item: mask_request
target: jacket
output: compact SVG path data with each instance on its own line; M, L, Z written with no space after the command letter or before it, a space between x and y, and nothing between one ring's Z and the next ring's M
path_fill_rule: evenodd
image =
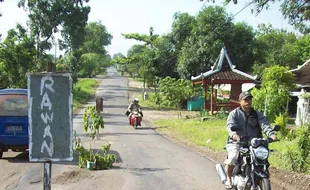
M267 119L262 113L258 112L253 109L251 109L250 114L247 116L245 112L243 111L241 107L239 107L230 112L230 113L227 119L227 127L226 125L229 135L229 137L232 138L232 136L236 134L240 136L245 136L249 139L260 137L262 132L266 134L268 137L276 133L274 132L273 132ZM232 126L235 126L238 130L234 131L230 131Z
M137 112L141 112L141 108L142 109L140 105L137 103L131 103L128 107L128 111L131 112L136 111Z

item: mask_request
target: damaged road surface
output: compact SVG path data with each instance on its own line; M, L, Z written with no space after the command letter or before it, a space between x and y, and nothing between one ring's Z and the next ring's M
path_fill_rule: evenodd
M125 115L128 104L128 82L126 77L117 76L114 69L108 70L108 76L103 79L97 90L96 96L103 96L103 109L102 113L105 121L105 128L100 130L100 139L95 141L94 149L96 149L106 142L111 142L110 153L114 154L119 158L112 169L97 171L89 171L86 169L79 169L76 156L73 162L65 162L53 163L52 168L52 189L67 190L72 189L122 189L126 190L165 189L169 189L185 190L189 189L220 190L225 189L221 183L215 169L215 163L203 155L187 149L174 143L157 133L142 121L142 126L135 130L128 123L128 119ZM3 159L0 160L0 189L19 189L28 190L43 189L43 163L29 163L27 157L27 153L22 154L13 152L4 153ZM83 127L82 110L74 116L74 130L76 130L77 134L84 142L84 147L88 148L87 137ZM95 104L95 102L89 102L89 104Z

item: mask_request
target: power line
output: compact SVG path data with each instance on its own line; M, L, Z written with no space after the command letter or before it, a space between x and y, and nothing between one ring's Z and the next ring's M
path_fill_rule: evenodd
M245 9L249 6L254 3L254 0L250 2L246 5L239 11L235 14L234 13L233 18Z

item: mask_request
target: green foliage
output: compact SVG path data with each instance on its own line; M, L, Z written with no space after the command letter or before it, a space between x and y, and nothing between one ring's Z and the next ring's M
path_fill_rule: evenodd
M287 66L291 69L296 68L302 61L301 56L298 54L297 47L295 44L297 38L295 34L291 32L288 32L284 30L275 29L270 25L261 24L258 28L256 40L256 45L254 49L255 55L256 61L255 59L255 64L253 70L254 73L261 77L263 72L263 69L274 65Z
M140 34L136 33L132 33L130 34L123 34L123 36L127 39L134 39L138 41L144 42L148 45L151 45L153 42L158 36L159 35L154 35L150 36L152 35Z
M162 95L162 99L163 103L176 108L180 108L180 104L182 100L185 100L191 97L193 93L193 88L191 82L192 81L181 79L177 79L169 77L165 77L167 78L161 79L159 81L159 90Z
M304 93L303 95L302 93L302 98L306 99L310 99L310 93Z
M108 153L110 149L111 144L107 143L103 145L102 144L101 150L103 151L103 155L99 154L96 154L95 157L96 169L107 169L112 167L113 163L115 163L117 161L117 157L113 154L108 154Z
M104 121L102 116L100 112L99 114L96 109L96 106L87 106L85 110L83 115L84 127L85 132L89 132L87 131L90 130L90 134L91 138L94 138L96 134L96 131L100 128L104 129Z
M250 70L254 62L253 57L252 48L254 37L253 28L243 23L239 23L235 25L232 21L232 17L226 13L224 7L214 6L207 7L203 7L196 18L194 26L188 38L184 41L182 49L179 55L177 69L178 72L181 77L187 79L192 76L196 76L209 70L216 60L217 59L221 49L225 46L232 61L237 67L244 71Z
M86 104L91 97L95 95L95 91L96 89L97 83L95 79L80 79L73 87L73 107L76 108L80 106L82 104Z
M227 112L222 108L221 108L219 112L215 114L215 117L219 119L227 119L229 113Z
M300 172L304 172L309 171L310 167L310 156L309 158L310 152L310 131L308 126L308 129L305 125L301 127L296 132L296 138L293 140L294 144L290 146L286 146L286 149L284 153L284 157L286 160L287 164L290 168L293 171Z
M81 168L85 168L87 165L87 161L90 161L95 162L96 168L97 170L101 170L111 168L116 161L117 161L117 157L113 154L110 154L108 153L110 149L111 144L107 143L102 145L101 150L97 150L96 154L95 152L94 154L94 150L90 149L85 149L81 143L79 143L75 148L75 152L76 150L79 154L79 167ZM80 141L79 137L78 140Z
M67 49L78 49L84 40L85 32L84 28L86 25L88 19L88 15L90 11L90 7L82 5L86 2L87 4L88 0L62 1L58 1L24 0L19 0L18 6L23 8L29 11L30 27L33 34L39 39L41 39L36 42L42 47L42 44L50 43L49 41L54 33L61 32L64 41L60 40L60 44L62 48ZM43 51L51 48L51 46L47 46L42 48L42 49Z
M226 127L226 119L219 119L213 116L210 116L206 111L206 115L204 118L207 122L201 121L203 120L197 118L193 119L169 119L157 120L153 122L161 132L166 133L172 135L180 141L205 147L209 148L214 151L224 152L223 147L225 146L228 134ZM309 174L310 168L310 162L309 147L310 141L309 130L304 129L299 129L294 132L294 139L282 139L278 142L272 143L270 144L270 148L278 151L272 153L269 159L271 166L289 171L293 171L304 172Z
M104 73L106 67L111 66L111 57L107 53L105 46L111 45L112 36L113 35L109 34L105 26L100 22L89 22L85 28L86 34L85 38L84 43L80 48L81 55L80 62L77 72L80 77L91 77L97 74Z
M81 56L81 61L78 67L78 76L83 77L89 77L89 78L94 76L95 74L95 70L100 66L98 65L102 57L98 54L94 53L86 53Z
M101 150L96 150L91 148L91 142L93 141L96 134L96 130L100 128L104 128L104 123L103 118L100 113L97 113L96 108L95 106L87 106L84 112L83 116L84 124L84 129L87 133L89 129L90 131L89 135L90 135L89 149L87 149L83 147L81 139L77 137L76 132L75 135L74 134L75 138L74 146L75 144L75 149L79 154L79 167L82 168L86 167L88 161L93 162L95 162L96 168L97 170L108 169L106 168L111 168L113 164L117 161L117 157L113 154L109 154L109 152L111 145L110 143L106 143L101 146Z
M0 78L0 88L27 88L27 73L38 71L35 62L35 57L36 53L35 42L33 38L27 33L25 28L18 24L15 29L9 30L6 38L0 46L0 67L1 71Z
M294 87L294 80L295 82L294 75L290 72L288 72L288 67L275 66L271 66L273 67L265 68L262 80L261 88L259 89L256 88L251 91L254 97L253 104L254 108L260 111L264 111L266 99L267 99L267 107L266 114L269 121L273 121L276 116L280 113L285 110L285 106L289 97L289 93Z
M274 120L275 125L279 125L280 127L280 134L283 136L281 137L286 137L289 131L287 128L288 118L286 113L284 114L280 113L279 115L275 117L275 122Z
M173 43L176 49L176 50L178 54L181 50L186 39L191 35L191 31L192 31L196 24L196 18L186 13L185 13L178 12L174 14L172 26L172 31L170 35L172 39L172 43Z
M303 35L305 36L300 36L296 41L294 45L295 46L295 50L294 53L298 55L300 59L304 62L308 60L310 56L310 35Z
M84 53L95 53L105 55L107 52L104 47L109 45L111 44L112 36L107 30L105 26L100 21L98 22L89 22L85 28L86 33L85 40L84 44L82 45L81 50Z
M310 17L309 1L305 0L292 1L286 0L280 0L281 2L280 8L285 19L288 19L289 23L297 28L302 33L309 33L310 31L308 21L309 23ZM252 13L258 14L260 13L265 9L269 10L268 9L270 5L270 4L275 2L275 0L255 0L250 3L255 3L255 7L256 8L252 9ZM242 1L235 0L225 0L223 4L227 4L233 1L234 5ZM215 2L215 0L207 0L205 1L210 1ZM201 0L199 1L203 1L205 0Z

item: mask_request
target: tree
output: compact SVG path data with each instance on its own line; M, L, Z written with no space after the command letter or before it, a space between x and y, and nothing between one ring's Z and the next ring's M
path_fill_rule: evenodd
M222 47L226 46L233 63L235 63L238 68L242 68L243 71L249 71L253 64L253 57L251 48L254 38L254 33L252 28L243 23L234 25L232 22L232 17L226 13L224 8L217 6L214 7L210 6L202 8L202 9L196 19L195 27L193 28L190 36L186 38L180 54L178 60L177 70L180 76L185 79L189 79L191 76L195 76L209 70L216 60Z
M295 41L294 48L294 53L299 57L302 62L304 62L310 58L310 35L305 35L300 37Z
M182 101L188 99L193 94L193 90L191 81L189 80L170 78L172 77L167 77L159 80L159 90L163 97L163 104L168 104L168 106L172 106L179 109Z
M274 121L275 117L285 110L286 103L289 99L290 91L295 87L294 84L295 79L293 73L289 72L288 67L278 66L274 66L264 69L264 75L263 73L261 88L259 89L255 88L251 91L254 97L253 104L254 108L260 111L264 111L265 107L265 103L267 103L266 115L269 121Z
M85 27L88 19L88 15L90 11L90 7L82 5L90 0L55 1L27 0L19 0L18 6L23 8L29 11L30 27L31 31L37 38L38 49L39 55L46 50L48 50L52 48L50 41L54 33L60 32L64 40L59 40L61 49L74 50L78 49L81 44L83 43L85 34Z
M289 24L290 24L296 27L295 28L299 29L300 32L305 34L310 32L309 24L310 18L310 1L308 0L277 0L282 2L280 6L281 7L281 11L284 17L285 18L289 20ZM256 15L260 13L265 9L268 9L270 4L275 2L275 0L255 0L250 3L255 3L256 7L252 12L256 14ZM228 3L232 2L236 4L240 1L236 0L225 0L224 4L228 4ZM210 1L215 2L215 0L207 0L205 1ZM203 1L205 0L201 0L199 1Z
M158 77L164 78L168 76L175 78L179 78L179 76L176 70L178 54L178 50L175 49L176 46L173 43L171 39L171 34L166 34L168 35L163 35L157 38L154 42L155 51L153 60L154 74Z
M103 58L99 56L101 55L94 53L86 53L81 56L81 62L79 66L79 70L78 75L82 77L89 77L89 78L95 75L95 69L98 68L98 64L101 60Z
M105 48L105 46L107 46L111 44L112 36L107 30L105 26L100 21L98 22L92 22L88 23L85 29L86 33L85 39L84 43L81 48L82 53L95 53L105 55L107 52Z
M274 29L271 25L267 25L261 24L258 28L254 51L255 53L255 64L253 68L253 72L258 75L262 77L263 70L264 68L276 65L287 66L291 69L295 68L296 66L302 62L301 58L296 50L295 43L297 39L294 33L284 30Z
M174 14L171 32L169 35L171 39L171 41L174 45L176 50L176 52L180 52L186 39L190 36L192 31L196 24L196 18L186 13L184 13L178 12Z
M37 66L34 61L36 53L35 42L34 40L21 25L18 24L16 29L12 29L8 31L8 34L6 38L3 43L3 46L0 46L0 68L1 72L0 79L0 88L15 87L23 88L27 87L27 72L35 72L39 70Z
M140 71L139 72L140 76L143 76L144 80L144 86L143 93L145 90L145 85L147 81L145 80L151 80L147 82L151 82L155 80L156 73L156 69L154 67L155 57L155 48L156 50L155 44L155 40L160 36L158 35L154 35L154 30L151 26L149 30L149 35L143 34L134 33L130 34L123 34L123 36L127 39L133 39L144 42L145 47L142 52L136 55L129 57L132 60L139 60L139 64L135 65L139 67L136 69Z
M120 52L115 54L112 56L112 59L121 58L125 58L125 56L121 53Z

